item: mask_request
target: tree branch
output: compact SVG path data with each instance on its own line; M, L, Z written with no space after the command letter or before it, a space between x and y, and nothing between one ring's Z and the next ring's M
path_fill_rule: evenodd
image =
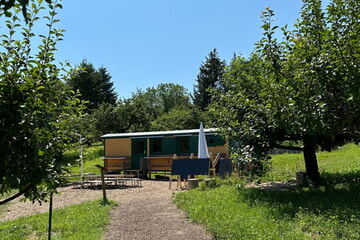
M24 188L24 189L13 195L1 201L0 200L0 205L2 205L13 200L29 191L29 190L34 186L30 184L28 185Z

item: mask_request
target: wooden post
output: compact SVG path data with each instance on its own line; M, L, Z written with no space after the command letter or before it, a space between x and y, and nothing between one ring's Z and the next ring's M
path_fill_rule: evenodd
M216 170L215 166L212 152L209 152L210 167L209 168L209 176L211 172L212 174L213 175L211 176L216 177Z
M106 187L105 183L104 174L105 168L102 166L98 164L93 166L100 168L101 172L102 189L103 193L103 202L106 203L108 202L106 194Z

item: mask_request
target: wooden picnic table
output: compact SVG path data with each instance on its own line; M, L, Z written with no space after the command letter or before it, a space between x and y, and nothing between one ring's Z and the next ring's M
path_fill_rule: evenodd
M115 185L121 185L125 186L129 185L134 187L138 187L142 186L142 179L138 178L132 178L126 177L126 175L111 174L108 174L104 175L105 184L108 185L114 184ZM85 177L84 184L89 184L92 186L101 185L101 175L89 175Z

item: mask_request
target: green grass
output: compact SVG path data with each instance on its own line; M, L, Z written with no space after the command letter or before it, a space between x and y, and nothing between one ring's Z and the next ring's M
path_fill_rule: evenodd
M109 211L114 207L113 203L105 205L100 201L93 201L71 206L63 209L54 210L53 213L52 239L85 239L94 240L101 239L104 233L105 226L109 223ZM4 222L0 224L0 239L7 239L11 240L24 239L48 239L47 233L48 229L48 213L38 214L28 217L22 217L13 221ZM100 170L93 165L98 164L103 165L103 144L99 144L88 147L84 145L83 152L85 157L84 172L92 172L100 175ZM64 153L64 162L72 164L70 170L72 174L80 174L80 164L76 161L79 157L79 149L75 149ZM0 216L5 207L0 205Z
M101 239L105 230L105 226L109 224L110 219L109 216L109 212L114 206L114 204L104 204L99 200L97 201L91 201L76 205L71 206L63 209L53 210L52 233L52 239L76 240L80 239L95 240ZM48 231L48 213L38 214L28 217L24 217L11 221L1 223L0 228L0 238L4 240L41 239L48 239L47 233Z
M90 146L83 145L84 165L84 173L91 173L100 174L100 169L93 165L99 164L103 166L103 161L102 157L104 156L104 147L101 143L97 143ZM70 174L80 174L80 165L78 161L80 152L80 146L79 148L73 149L65 152L63 158L64 163L70 164ZM8 193L9 194L0 195L0 199L2 199L17 193L15 189ZM73 181L80 180L80 177L73 177L66 180ZM0 205L0 217L5 208L5 206ZM7 203L11 204L12 202Z
M84 173L91 173L100 174L100 169L94 166L94 165L98 164L103 166L103 160L104 159L100 158L104 156L104 146L100 143L90 146L83 146L84 166ZM71 174L80 174L80 165L79 161L76 161L79 159L80 151L80 147L79 149L75 149L65 152L64 157L64 161L71 164L71 166L70 170Z
M330 152L323 152L317 153L318 164L321 175L327 180L335 178L337 179L342 178L346 178L350 179L354 177L359 176L360 170L360 146L353 144L348 144L338 150ZM301 171L305 171L305 166L302 152L298 154L285 154L273 155L271 160L273 169L272 174L267 174L265 180L271 180L271 177L276 181L282 181L295 180L296 172Z
M3 194L5 195L0 195L0 200L4 199L18 192L14 189L13 188L10 192ZM0 206L0 219L2 214L3 213L9 204L11 204L11 202L1 205Z
M340 150L329 153L317 153L319 168L325 184L320 187L304 186L285 191L269 191L251 188L239 187L241 180L234 178L227 181L217 181L226 183L214 188L201 187L190 191L180 193L176 195L176 203L187 212L191 220L202 224L218 239L360 239L360 193L360 147L350 143ZM273 170L272 175L274 180L281 181L294 180L296 172L305 169L302 154L283 154L272 156ZM268 174L265 179L273 178Z

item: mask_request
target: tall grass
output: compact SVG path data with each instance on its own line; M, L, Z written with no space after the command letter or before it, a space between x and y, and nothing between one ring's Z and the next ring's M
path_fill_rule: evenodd
M324 179L324 183L321 187L303 186L284 191L277 190L273 191L240 187L240 179L230 179L234 184L224 184L214 188L200 188L177 194L175 202L186 212L193 221L203 224L217 239L360 239L360 230L359 226L360 220L360 184L358 180L360 176L360 147L351 144L331 153L317 153L321 175ZM294 180L296 172L305 169L302 154L284 154L272 156L273 171L264 180L271 178L278 181Z
M96 240L101 239L105 230L105 226L110 222L109 212L114 206L114 204L103 205L101 201L90 201L75 205L62 209L53 210L52 233L52 239L63 240L76 240L80 239L87 240ZM0 228L0 239L6 240L39 239L48 239L47 233L48 231L48 213L38 214L28 217L22 217L13 221L1 223Z

